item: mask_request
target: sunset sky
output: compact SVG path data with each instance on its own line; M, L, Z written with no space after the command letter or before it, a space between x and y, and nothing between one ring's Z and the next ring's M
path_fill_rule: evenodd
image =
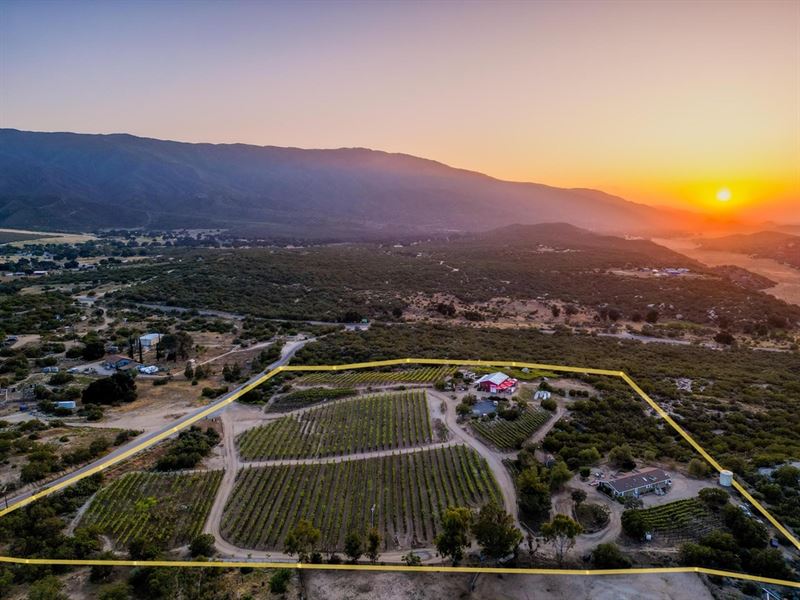
M569 187L594 187L641 202L800 221L800 1L684 2L320 2L12 2L0 1L0 126L24 129L133 134L167 139L309 147L361 146L422 156L503 178Z

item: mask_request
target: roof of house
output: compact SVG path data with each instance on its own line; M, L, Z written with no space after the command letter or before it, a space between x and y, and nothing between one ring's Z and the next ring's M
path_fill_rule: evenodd
M649 468L636 473L630 474L607 482L607 484L618 493L624 493L642 487L672 479L668 472L658 468Z
M159 341L161 337L161 333L148 333L143 335L138 339L142 340L155 341Z
M109 364L116 364L122 361L127 361L127 363L136 363L136 361L127 356L117 354L113 354L106 357L105 362Z
M499 385L509 379L507 375L501 372L496 372L494 373L485 375L478 379L476 383L480 383L489 382L495 385Z

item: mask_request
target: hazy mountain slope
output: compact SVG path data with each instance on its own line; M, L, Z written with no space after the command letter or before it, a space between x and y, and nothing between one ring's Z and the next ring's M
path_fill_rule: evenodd
M253 230L275 235L346 237L360 232L405 231L485 230L509 224L561 221L601 231L652 231L680 228L680 216L592 190L568 190L530 183L507 182L416 157L362 149L313 150L242 145L191 144L142 138L123 134L105 135L24 132L0 129L0 225L78 229L101 227L222 227Z
M700 244L703 249L738 253L765 258L771 258L800 269L800 237L775 231L763 231L751 234L739 234L702 240Z

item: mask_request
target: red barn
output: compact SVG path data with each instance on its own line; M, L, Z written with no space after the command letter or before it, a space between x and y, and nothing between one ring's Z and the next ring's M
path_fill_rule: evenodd
M519 380L512 378L501 372L483 375L477 382L477 386L480 391L492 393L508 392L512 394L515 390Z

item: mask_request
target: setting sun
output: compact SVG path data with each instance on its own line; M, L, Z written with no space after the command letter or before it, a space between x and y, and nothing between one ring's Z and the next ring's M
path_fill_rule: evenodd
M718 201L723 202L728 202L731 198L731 191L727 188L722 188L717 191L716 197Z

